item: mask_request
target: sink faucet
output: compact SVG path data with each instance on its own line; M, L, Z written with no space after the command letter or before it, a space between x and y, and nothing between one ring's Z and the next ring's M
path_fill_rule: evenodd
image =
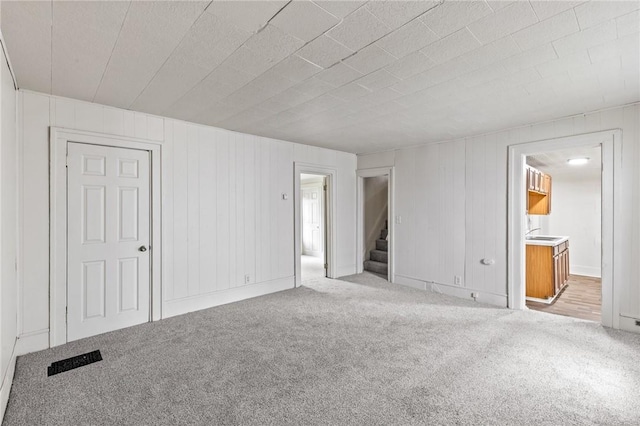
M535 228L533 229L529 230L525 233L525 237L526 236L533 232L542 229L540 228Z

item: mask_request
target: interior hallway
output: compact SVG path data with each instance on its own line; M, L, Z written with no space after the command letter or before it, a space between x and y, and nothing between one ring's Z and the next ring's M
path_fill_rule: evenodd
M310 280L314 280L320 278L325 278L325 271L323 263L324 263L323 257L318 257L306 255L301 255L301 263L302 271L301 277L303 283Z

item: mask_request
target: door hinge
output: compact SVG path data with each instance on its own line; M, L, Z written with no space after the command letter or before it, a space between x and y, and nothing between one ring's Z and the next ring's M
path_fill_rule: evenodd
M65 307L65 322L68 322L68 307Z
M325 185L327 184L323 185L323 190L326 191L327 191L327 185Z
M324 265L324 269L328 269L328 265L326 262Z

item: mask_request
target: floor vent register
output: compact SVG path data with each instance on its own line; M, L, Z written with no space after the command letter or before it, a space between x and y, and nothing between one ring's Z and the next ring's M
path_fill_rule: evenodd
M101 354L99 350L96 350L85 354L79 355L59 361L52 363L48 368L48 376L54 375L91 364L102 360Z

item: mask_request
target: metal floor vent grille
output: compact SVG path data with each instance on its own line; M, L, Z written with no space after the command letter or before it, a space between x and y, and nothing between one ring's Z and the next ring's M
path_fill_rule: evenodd
M99 349L88 353L76 356L52 363L48 368L48 376L50 376L84 366L93 363L103 360Z

